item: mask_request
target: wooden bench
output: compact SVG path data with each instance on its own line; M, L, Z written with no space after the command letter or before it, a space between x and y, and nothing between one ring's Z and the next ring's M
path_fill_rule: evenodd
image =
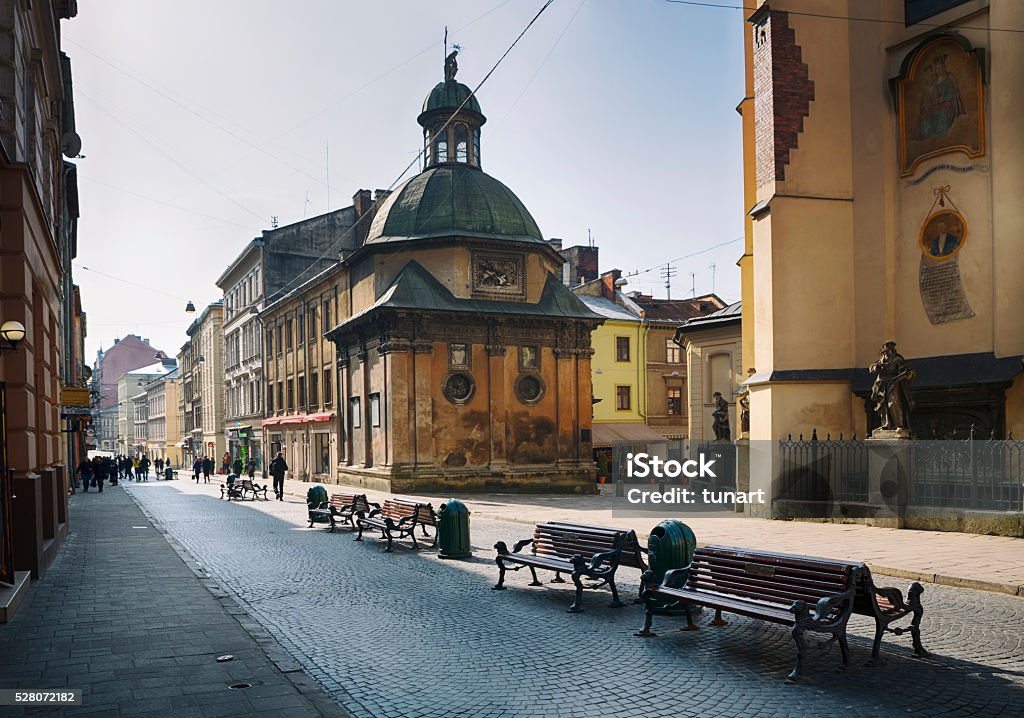
M369 503L365 494L332 494L329 501L322 504L318 507L309 509L309 528L312 528L315 522L330 523L330 532L334 531L338 518L347 523L350 528L356 528L354 521L356 514L361 511L367 513L371 512L371 507L380 508L379 504Z
M267 495L268 485L264 484L262 485L254 483L251 479L240 479L240 485L243 499L247 496L251 496L251 500L255 500L261 494L263 500L268 500Z
M364 527L382 530L382 538L387 540L386 552L391 552L393 540L397 538L411 538L414 550L419 548L415 534L416 525L420 525L423 536L429 536L426 530L427 525L435 527L434 545L436 546L437 538L436 534L437 520L436 515L431 505L402 499L387 499L382 507L375 508L368 513L362 510L357 511L356 523L358 531L355 541L361 541Z
M537 568L556 572L552 583L562 583L561 573L569 574L576 588L575 599L568 612L581 612L583 588L598 588L607 584L612 592L612 607L622 607L614 579L619 564L631 565L642 570L647 568L635 533L631 530L564 522L549 522L536 525L533 537L517 542L510 552L504 541L495 544L499 579L493 590L504 590L505 571L510 570L516 571L528 567L533 578L531 586L542 585L536 574ZM522 553L528 545L531 552ZM591 583L584 586L583 579Z
M787 683L798 680L802 671L805 652L804 633L808 631L826 633L839 643L844 669L850 660L845 627L853 610L857 588L866 567L860 564L719 546L697 548L689 567L667 571L660 585L656 583L652 571L644 574L641 592L646 604L646 620L638 636L654 636L651 626L654 614L683 609L687 619L687 630L698 630L691 616L691 605L700 605L715 609L714 625L723 626L722 612L734 613L791 627L797 650L796 664L787 677Z

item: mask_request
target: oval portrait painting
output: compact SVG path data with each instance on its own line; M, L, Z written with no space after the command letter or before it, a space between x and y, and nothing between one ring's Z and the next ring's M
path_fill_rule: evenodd
M967 224L965 219L959 212L952 210L941 210L934 213L927 218L921 230L919 237L919 245L925 256L936 261L945 261L955 257L963 247L967 238Z

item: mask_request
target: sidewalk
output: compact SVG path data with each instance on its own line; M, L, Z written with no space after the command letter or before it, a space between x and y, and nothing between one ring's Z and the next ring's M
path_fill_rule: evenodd
M33 584L28 598L8 624L0 625L0 688L27 689L83 688L83 705L63 708L0 708L4 716L27 715L184 716L294 716L345 715L236 604L160 533L121 487L108 487L101 493L76 494L70 498L71 536L41 581ZM234 655L230 662L217 663L217 656ZM249 683L249 688L231 690L230 685Z
M875 572L905 579L985 590L1024 596L1024 539L961 533L891 529L851 524L832 524L791 521L775 521L737 516L719 517L685 518L696 535L699 545L722 544L864 562ZM566 520L634 529L645 544L649 530L671 515L623 518L612 516L609 496L590 496L584 497L495 494L491 495L458 495L474 515L531 525L550 520ZM286 493L303 498L311 484L286 480ZM387 498L388 494L346 486L347 491L366 493L372 501L379 502ZM450 496L433 494L419 497L436 505ZM341 488L325 483L328 494Z

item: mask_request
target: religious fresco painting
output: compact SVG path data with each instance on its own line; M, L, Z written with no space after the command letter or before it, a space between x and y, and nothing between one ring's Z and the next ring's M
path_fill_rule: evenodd
M981 61L977 50L967 49L959 38L944 36L926 42L913 53L904 64L904 72L897 81L898 97L901 176L910 176L923 160L948 153L961 152L972 158L985 155L983 82Z
M919 233L919 245L923 254L931 260L940 261L948 261L957 255L963 247L967 239L967 223L962 214L954 210L944 209L930 215L925 221Z

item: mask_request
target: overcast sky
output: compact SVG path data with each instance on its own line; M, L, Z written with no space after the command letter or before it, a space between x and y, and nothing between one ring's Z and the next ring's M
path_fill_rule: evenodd
M62 23L63 45L72 60L77 127L85 158L78 160L81 213L75 275L88 317L87 358L129 332L151 338L153 345L174 355L186 339L186 299L201 306L219 297L214 281L244 246L277 216L281 225L349 205L357 188L391 188L420 147L421 131L415 120L427 92L443 78L444 27L461 47L458 80L474 88L542 6L544 0L292 0L176 0L94 0L79 4L79 17ZM736 10L696 7L651 0L555 0L481 88L478 97L488 121L482 132L483 169L509 186L523 200L547 238L562 237L566 246L587 243L588 227L600 249L601 269L643 270L724 243L732 243L674 263L673 297L690 296L692 271L697 294L714 290L729 302L738 299L743 209L740 119L734 109L743 96L742 12ZM631 278L626 289L666 296L658 269Z

